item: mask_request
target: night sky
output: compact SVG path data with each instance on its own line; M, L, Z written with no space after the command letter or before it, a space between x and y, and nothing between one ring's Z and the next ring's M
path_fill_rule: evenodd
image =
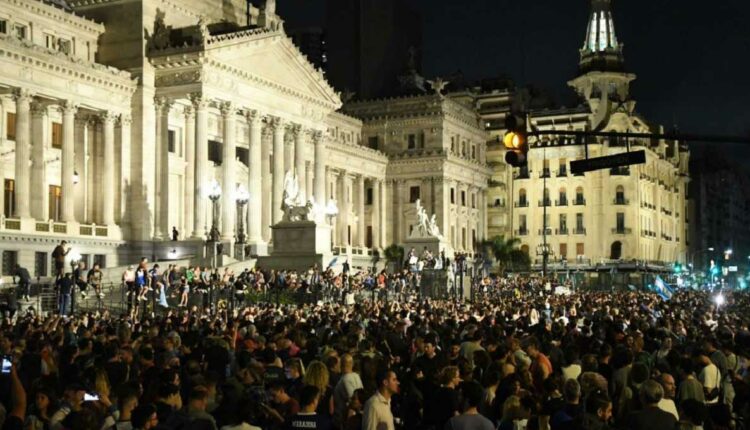
M682 132L710 134L750 135L750 0L722 0L710 2L703 0L614 0L615 29L619 42L624 44L625 61L629 71L638 75L631 88L638 111L651 121L670 127L675 123ZM548 89L563 106L573 104L576 98L565 82L576 75L579 48L583 45L589 11L589 0L406 0L423 15L423 76L444 76L460 70L469 78L509 75L519 84L527 83ZM278 9L288 28L313 25L325 27L325 0L280 0ZM750 144L738 153L735 146L725 148L732 153L750 154Z

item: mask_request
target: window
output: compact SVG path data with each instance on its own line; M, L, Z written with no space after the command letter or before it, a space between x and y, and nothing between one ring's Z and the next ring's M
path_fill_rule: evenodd
M373 233L372 226L367 226L366 229L366 233L365 244L367 248L372 248L373 246Z
M524 189L520 189L519 192L519 205L520 207L524 207L527 206L527 197L526 190Z
M57 50L60 52L68 55L73 54L73 50L72 49L73 45L71 41L66 39L58 39L57 42Z
M52 122L52 140L51 144L53 148L62 149L62 123Z
M455 188L451 188L450 191L450 200L451 204L455 204Z
M462 245L466 250L467 240L467 233L466 228L462 228Z
M172 153L176 153L176 134L175 130L168 130L168 151Z
M624 232L625 228L625 214L620 212L616 214L616 228L618 232Z
M559 254L562 260L563 259L567 259L567 244L565 243L560 243L559 246Z
M35 276L39 277L48 276L48 254L44 252L35 252L35 259L34 268Z
M14 33L17 38L22 39L26 39L28 35L27 26L22 24L15 24L14 27Z
M49 197L48 201L49 213L49 218L55 221L61 221L62 194L60 186L53 185L49 185Z
M15 209L15 181L12 179L5 179L4 184L4 214L6 218L14 217Z
M366 191L366 199L365 204L368 205L372 205L373 203L373 188L367 188Z
M54 49L56 48L55 41L55 37L54 35L45 33L45 47L48 49Z
M410 203L415 203L419 198L420 200L420 191L421 191L419 186L413 186L411 187L410 188Z
M584 243L577 243L576 246L576 254L577 256L581 256L585 255L584 250Z
M542 178L546 178L550 177L550 172L549 161L548 159L544 159L543 162L543 166L541 176Z
M209 160L217 165L222 165L222 143L220 142L209 140L208 143L209 146L208 155ZM278 155L283 158L283 153ZM277 154L272 154L272 157L276 156ZM273 160L270 165L273 166Z
M583 214L581 213L577 213L576 216L576 230L579 231L579 232L584 230Z
M566 159L560 159L559 162L559 166L557 174L558 178L559 177L567 176L567 166Z
M477 195L473 194L471 196L471 205L472 209L475 209L476 207L476 196Z
M625 203L624 191L624 187L620 185L616 188L615 200L615 204L622 205L626 204Z
M368 146L370 149L374 149L377 150L378 148L378 136L372 136L368 137Z
M17 251L2 251L2 276L12 276L14 272L15 267L18 261L18 255Z
M99 264L100 268L104 269L105 267L106 269L106 255L101 254L98 254L94 255L93 265Z
M559 206L566 206L567 204L567 198L566 189L564 188L560 188L559 191L559 198L557 204Z
M86 265L88 267L92 267L92 265L90 263L90 255L88 254L81 254L80 261L83 261Z
M412 149L416 149L416 135L414 134L409 134L407 140L408 138L408 142L407 149L412 150Z
M7 140L15 140L16 136L16 114L14 113L8 112L6 116L6 128L7 126L6 135Z
M476 160L476 148L477 147L473 146L471 148L471 158L475 160Z
M7 34L8 21L4 19L0 19L0 33L5 34Z
M235 150L235 155L237 159L247 167L249 167L249 150L248 148L240 147L236 147Z
M578 187L576 190L576 197L575 204L578 205L584 205L585 201L583 189L582 187Z
M545 188L543 191L543 199L540 205L541 206L550 206L550 193L548 188Z
M527 216L522 214L523 215L519 215L519 234L524 235L522 234L526 234L527 230Z
M466 191L461 191L461 205L465 207L466 205Z
M559 214L559 230L560 234L566 234L568 230L567 221L567 215L565 214Z

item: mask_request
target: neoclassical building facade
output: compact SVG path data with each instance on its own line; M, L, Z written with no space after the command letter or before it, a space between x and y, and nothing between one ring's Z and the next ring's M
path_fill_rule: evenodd
M473 251L473 243L486 235L486 189L490 173L485 164L485 133L476 113L438 94L413 99L360 102L342 109L340 96L289 40L272 0L258 8L243 0L70 0L53 4L40 0L9 0L0 4L0 173L4 179L0 232L4 274L17 262L30 269L31 275L49 275L51 248L62 239L69 240L86 261L110 267L125 264L141 256L159 259L201 257L211 225L215 223L229 255L241 237L251 254L264 255L270 250L271 226L280 220L284 173L296 172L304 196L320 202L336 201L340 212L331 219L335 252L365 258L393 243L402 243L410 229L414 187L428 203L457 249ZM235 201L241 188L249 195L245 211ZM216 217L209 196L215 192L218 185ZM383 144L371 145L373 136L381 136ZM419 136L419 147L411 148L413 136Z

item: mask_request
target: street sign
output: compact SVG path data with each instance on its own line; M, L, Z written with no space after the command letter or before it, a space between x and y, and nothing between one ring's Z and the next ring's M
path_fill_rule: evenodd
M613 155L570 161L570 169L573 174L580 174L585 172L604 169L637 164L642 164L646 162L645 151L642 150L638 151L626 152Z

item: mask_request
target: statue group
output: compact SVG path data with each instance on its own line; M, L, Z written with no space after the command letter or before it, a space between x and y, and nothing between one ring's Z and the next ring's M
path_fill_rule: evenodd
M436 214L428 215L425 209L422 205L420 199L417 199L415 203L417 223L411 234L412 237L435 237L441 239L443 239L438 226L436 218Z

